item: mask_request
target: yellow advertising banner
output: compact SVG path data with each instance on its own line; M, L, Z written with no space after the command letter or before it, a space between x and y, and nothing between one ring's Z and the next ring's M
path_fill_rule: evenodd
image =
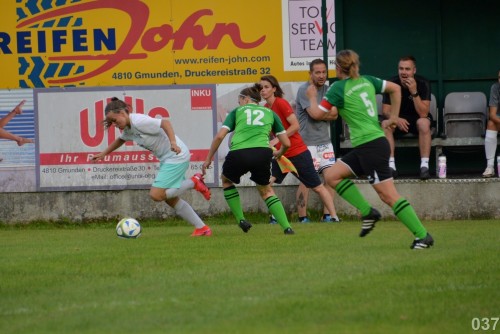
M209 1L197 0L184 1L176 0L46 0L3 1L0 16L0 59L3 74L0 80L0 88L61 87L220 83L253 82L263 75L271 74L283 81L302 81L307 78L307 61L313 52L313 57L322 57L320 0L256 0L250 3L222 0ZM329 1L329 16L333 23L333 1ZM333 53L335 46L334 40L328 44ZM335 31L331 22L329 30Z

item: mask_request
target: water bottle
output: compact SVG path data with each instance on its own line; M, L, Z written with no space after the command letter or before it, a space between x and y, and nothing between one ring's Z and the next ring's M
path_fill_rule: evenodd
M446 156L443 155L438 157L438 176L441 180L442 179L446 178L447 169L446 160Z
M500 156L497 156L497 174L500 178Z

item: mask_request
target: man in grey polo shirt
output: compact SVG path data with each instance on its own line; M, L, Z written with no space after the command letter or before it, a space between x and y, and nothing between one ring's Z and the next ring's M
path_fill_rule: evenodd
M321 59L315 59L309 64L310 68L310 80L299 87L296 99L296 114L300 124L300 133L312 156L316 170L321 175L326 175L329 169L335 162L335 156L330 136L330 121L316 120L309 115L308 110L310 104L305 92L311 82L315 85L318 90L318 104L329 88L326 84L327 78L327 67L325 62ZM297 202L300 222L308 222L311 220L307 216L307 206L309 190L306 186L300 183L297 193ZM322 222L340 222L336 212L329 212L324 206ZM325 184L333 199L334 193L332 188Z

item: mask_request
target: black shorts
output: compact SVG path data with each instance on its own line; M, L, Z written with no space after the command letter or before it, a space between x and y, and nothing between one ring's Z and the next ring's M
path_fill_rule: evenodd
M395 138L399 138L403 137L409 133L414 134L412 135L418 136L419 134L417 126L417 123L418 117L411 117L413 118L401 116L399 116L405 119L409 122L409 125L408 132L401 131L399 128L396 128L394 132L394 136ZM433 118L430 112L426 118L430 120L431 128L433 125Z
M222 167L222 174L233 183L239 184L241 176L249 172L251 173L250 179L258 185L267 185L270 183L271 169L271 162L273 155L271 148L250 148L246 149L242 149L228 152Z
M287 158L293 163L298 172L297 176L294 172L293 175L295 176L308 188L315 188L323 183L322 182L318 175L318 173L315 168L314 163L310 151L306 150L304 152L292 157ZM272 164L272 174L276 179L275 183L281 184L284 179L288 173L283 173L279 167L277 161L273 159Z
M393 177L389 166L390 148L389 143L385 137L381 137L367 143L355 147L340 159L343 163L347 164L352 171L357 177L366 176L368 179L370 184L376 184Z

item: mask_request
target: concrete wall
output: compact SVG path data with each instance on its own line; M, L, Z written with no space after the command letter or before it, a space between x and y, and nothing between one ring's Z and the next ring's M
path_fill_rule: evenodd
M0 223L27 223L35 221L59 221L82 222L94 220L115 220L120 217L131 216L141 219L149 218L166 219L175 213L164 203L156 203L149 199L148 190L125 190L120 191L56 192L30 193L0 193ZM399 192L410 201L422 220L461 219L486 218L500 220L500 177L490 179L465 179L443 180L434 179L426 181L412 180L396 180L396 186ZM194 191L188 192L182 197L190 203L201 216L205 216L228 212L221 188L212 188L212 200L207 203L201 195ZM255 187L241 187L239 190L244 210L254 212L268 212ZM366 181L355 181L370 203L382 212L386 219L395 219L391 209L382 203L373 189ZM282 201L292 221L296 220L295 195L297 186L275 186L276 192ZM336 195L335 203L339 216L344 218L357 217L357 210ZM321 210L321 204L316 194L311 192L308 209Z

